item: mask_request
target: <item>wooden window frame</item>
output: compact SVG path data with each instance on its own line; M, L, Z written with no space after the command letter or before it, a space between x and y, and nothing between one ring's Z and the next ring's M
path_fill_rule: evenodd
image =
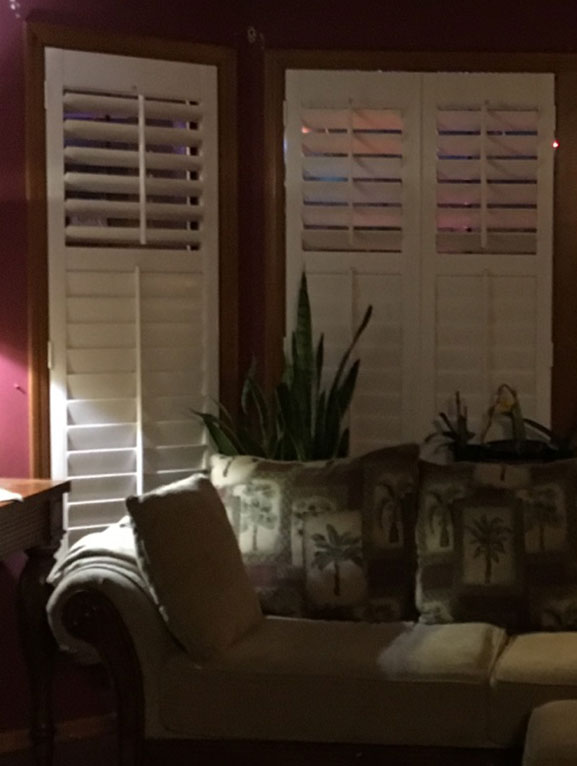
M556 137L559 143L556 159L554 186L553 299L553 321L552 338L554 346L551 393L552 408L551 419L553 428L562 433L577 425L577 314L574 310L574 291L577 284L577 225L574 213L574 201L577 196L577 91L577 54L520 53L328 51L278 50L265 53L265 102L268 107L264 123L265 174L263 179L265 206L265 283L269 286L264 297L266 322L263 357L266 361L265 382L270 386L278 379L283 367L283 340L285 332L285 209L283 148L285 73L287 69L335 69L432 72L438 71L551 73L555 75Z
M220 398L233 412L238 398L238 336L237 167L238 160L236 122L236 55L234 49L146 37L134 37L87 30L79 30L41 23L28 23L26 27L26 192L28 208L28 251L30 470L32 476L50 477L49 373L48 364L48 259L44 86L45 75L44 48L49 47L195 63L216 66L218 75L219 171L219 226Z

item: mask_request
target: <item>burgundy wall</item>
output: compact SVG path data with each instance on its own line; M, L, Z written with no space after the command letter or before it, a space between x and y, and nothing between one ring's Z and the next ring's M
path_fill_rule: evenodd
M296 0L284 4L285 11L279 24L280 7L277 3L260 0L249 0L254 23L264 35L268 48L331 48L389 50L532 51L577 51L575 31L577 8L574 3L563 0L481 0L363 0L359 4L346 0Z
M26 220L24 177L24 130L23 19L30 18L76 27L88 27L234 46L238 52L239 96L239 139L241 296L248 295L246 307L257 306L265 288L262 282L262 191L260 180L262 172L263 48L327 48L415 50L528 51L572 52L577 50L577 4L564 0L536 0L532 3L510 0L363 0L362 4L343 0L313 0L279 3L269 0L75 0L0 0L0 411L0 476L26 476L28 472ZM27 699L23 686L12 617L14 581L22 560L18 557L7 566L0 566L0 681L3 691L0 697L0 730L25 725ZM71 680L61 715L71 717L103 705L100 687L85 676ZM262 346L262 319L257 310L244 311L240 309L241 361L244 365ZM246 26L253 24L260 36L256 44L247 44ZM94 694L85 695L86 684Z

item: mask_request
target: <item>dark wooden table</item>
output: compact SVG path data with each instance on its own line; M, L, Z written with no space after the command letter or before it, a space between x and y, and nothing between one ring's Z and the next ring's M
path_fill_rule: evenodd
M46 579L54 563L54 554L59 546L63 531L63 496L70 488L69 482L44 479L0 479L0 487L22 495L23 501L0 502L0 561L15 552L26 551L27 560L19 579L17 605L22 647L29 678L31 698L31 723L30 734L36 762L45 766L51 764L53 755L54 727L51 711L51 685L52 667L56 653L56 646L47 622L46 605L49 593Z

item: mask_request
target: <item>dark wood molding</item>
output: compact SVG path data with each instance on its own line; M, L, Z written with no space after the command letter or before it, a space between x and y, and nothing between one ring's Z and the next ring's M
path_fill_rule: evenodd
M577 227L575 221L574 201L577 197L577 148L573 138L577 129L577 54L529 53L367 51L275 50L266 53L265 87L269 112L265 120L265 145L269 159L265 178L267 214L266 240L267 264L267 327L265 356L270 362L269 377L273 378L281 373L285 307L285 270L284 209L283 107L285 96L285 73L287 69L344 69L398 71L543 72L556 74L556 99L559 148L556 167L554 232L553 319L554 363L552 373L552 425L562 432L577 426L577 315L574 308L573 290L577 282Z
M27 227L28 241L27 245L29 350L30 475L37 477L50 477L49 386L48 357L48 298L46 168L44 97L45 68L44 63L44 44L33 27L27 26L26 31L26 52L25 67L26 87L25 114L26 126L26 167Z
M49 374L48 367L48 302L46 164L44 96L44 48L52 47L212 65L217 67L219 90L219 189L220 337L220 370L221 376L220 399L232 409L238 398L238 322L230 320L238 311L237 201L236 52L230 48L146 37L135 37L31 22L26 25L26 183L28 210L29 351L30 475L41 477L50 475Z
M263 356L265 361L264 374L264 384L269 390L279 381L284 365L283 340L285 333L285 200L283 143L284 139L284 79L285 67L276 56L268 52L265 56L265 76L264 80L265 102L268 108L265 112L264 145L265 156L268 160L265 166L264 187L265 220L264 243L266 256L265 263L265 282L266 288L264 312L266 319Z
M239 398L239 335L237 318L239 309L238 207L238 158L236 57L234 51L227 51L218 65L219 183L219 249L220 253L219 286L220 399L231 413L236 411Z
M575 302L575 287L577 283L577 234L575 201L577 197L577 146L574 139L577 134L577 60L574 71L561 71L556 78L557 136L559 147L556 152L555 180L553 299L553 333L554 353L552 387L552 424L555 430L562 433L577 425L577 314Z

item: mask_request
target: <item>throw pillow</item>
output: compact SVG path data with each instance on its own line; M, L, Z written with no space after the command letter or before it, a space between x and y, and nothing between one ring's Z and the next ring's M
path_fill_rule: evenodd
M223 651L260 622L262 614L256 594L248 579L237 544L218 494L207 477L193 476L139 496L129 497L126 502L134 529L138 563L169 629L194 659L207 659Z
M498 624L511 630L577 628L577 460L527 465L454 464L447 466L422 464L417 527L418 566L416 601L423 622L482 621Z
M219 491L238 539L251 580L259 593L264 611L277 614L377 620L411 619L414 615L413 588L415 564L414 533L418 446L403 445L376 451L360 457L307 463L270 461L257 458L214 456L211 462L211 479Z

